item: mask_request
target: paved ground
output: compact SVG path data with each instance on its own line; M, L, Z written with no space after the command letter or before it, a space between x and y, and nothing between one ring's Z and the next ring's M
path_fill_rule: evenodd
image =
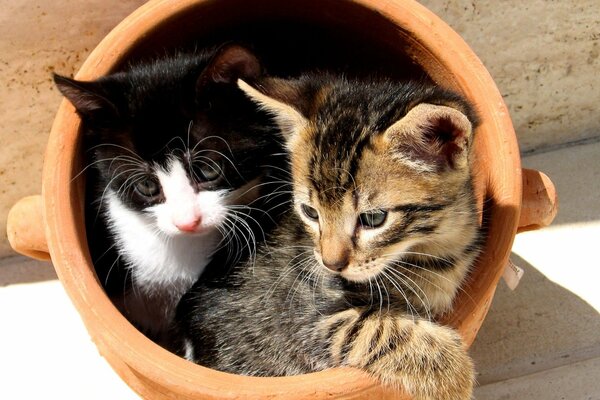
M476 400L600 400L600 259L595 252L600 234L600 142L526 157L522 160L525 167L540 169L550 175L558 189L561 205L558 218L553 226L542 231L518 235L514 248L513 261L525 269L525 275L514 293L501 283L489 314L471 352L477 364L480 386L476 392ZM3 322L0 332L0 399L60 398L65 399L133 399L137 398L118 378L98 354L56 277L50 264L15 257L0 260L0 306Z
M480 388L477 392L477 400L561 400L600 400L600 259L595 251L600 242L600 142L524 157L522 161L525 167L541 170L551 177L557 188L560 202L559 213L553 225L541 231L524 233L517 236L513 249L513 262L525 269L525 274L516 290L512 293L504 283L500 284L492 307L471 351L478 366Z

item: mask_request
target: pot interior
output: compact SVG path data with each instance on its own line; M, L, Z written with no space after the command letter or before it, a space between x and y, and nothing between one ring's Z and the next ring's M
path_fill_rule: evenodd
M173 49L190 49L208 47L232 41L249 45L264 63L268 73L281 76L293 76L308 70L333 70L352 75L381 75L402 78L428 79L429 74L421 65L412 59L405 49L414 47L414 42L409 35L381 14L350 1L329 0L309 1L290 0L282 1L257 0L253 1L235 0L204 1L197 6L171 16L160 22L152 32L137 40L134 47L115 65L115 69L120 69L127 63L140 59L151 58ZM451 76L447 78L452 83Z

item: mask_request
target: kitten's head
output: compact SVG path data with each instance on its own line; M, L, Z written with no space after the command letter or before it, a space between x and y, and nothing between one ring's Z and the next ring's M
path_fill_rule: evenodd
M476 120L473 110L460 96L428 84L379 81L349 81L335 76L305 76L291 81L269 78L252 85L240 80L239 85L246 94L274 116L281 128L291 155L295 208L314 240L316 257L328 269L353 282L366 282L377 276L389 266L406 259L409 254L424 253L441 257L465 247L473 239L477 229L471 189L469 161L473 130Z
M245 97L236 84L238 77L251 81L261 75L261 64L251 52L237 45L228 45L208 54L181 54L147 63L132 66L129 70L112 74L94 81L79 81L56 75L54 79L60 91L75 107L82 119L85 148L92 153L90 163L98 171L100 191L98 200L129 215L144 219L154 231L170 235L201 234L223 223L230 204L246 203L258 194L253 188L263 172L265 160L273 151L272 128L267 116Z

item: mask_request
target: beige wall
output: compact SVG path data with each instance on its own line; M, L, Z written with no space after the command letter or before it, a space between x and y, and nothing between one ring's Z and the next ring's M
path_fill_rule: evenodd
M504 97L509 108L522 150L531 150L592 137L600 135L600 2L596 0L433 0L420 0L423 4L432 10L457 31L473 49L487 67Z
M599 74L600 70L600 4L598 0L528 1L506 0L501 1L423 0L423 2L459 32L473 48L490 71L509 106L522 149L529 150L600 135L600 119L598 115L600 100ZM43 152L50 127L60 99L53 87L50 77L51 71L69 74L76 70L92 49L111 28L143 2L139 0L123 0L111 2L96 0L49 1L45 0L0 0L0 228L0 257L12 254L8 246L4 229L8 209L18 198L39 192Z

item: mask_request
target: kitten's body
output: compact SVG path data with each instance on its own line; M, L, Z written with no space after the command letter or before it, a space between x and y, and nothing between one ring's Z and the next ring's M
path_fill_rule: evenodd
M228 265L246 257L253 251L254 242L261 240L262 229L269 226L273 207L263 195L277 189L277 165L284 163L278 143L274 139L269 118L244 96L235 83L239 76L254 79L260 75L260 65L254 56L240 46L230 45L214 51L165 57L151 62L131 66L129 70L113 74L92 82L82 82L56 76L57 85L82 116L85 149L88 157L88 202L87 212L88 242L98 276L116 305L139 329L161 344L169 346L169 331L177 302L216 257L212 274L226 273Z
M456 332L431 321L430 316L448 311L479 250L480 232L471 182L469 160L472 126L477 121L469 105L456 95L428 85L409 83L348 81L337 77L308 75L292 82L267 78L253 87L239 83L248 95L273 114L287 137L293 172L295 212L287 216L262 249L254 265L239 264L226 279L201 281L183 297L177 313L185 341L184 352L188 359L220 370L249 375L272 376L300 374L343 365L361 368L392 387L403 387L418 399L461 400L470 398L473 378L472 365Z

